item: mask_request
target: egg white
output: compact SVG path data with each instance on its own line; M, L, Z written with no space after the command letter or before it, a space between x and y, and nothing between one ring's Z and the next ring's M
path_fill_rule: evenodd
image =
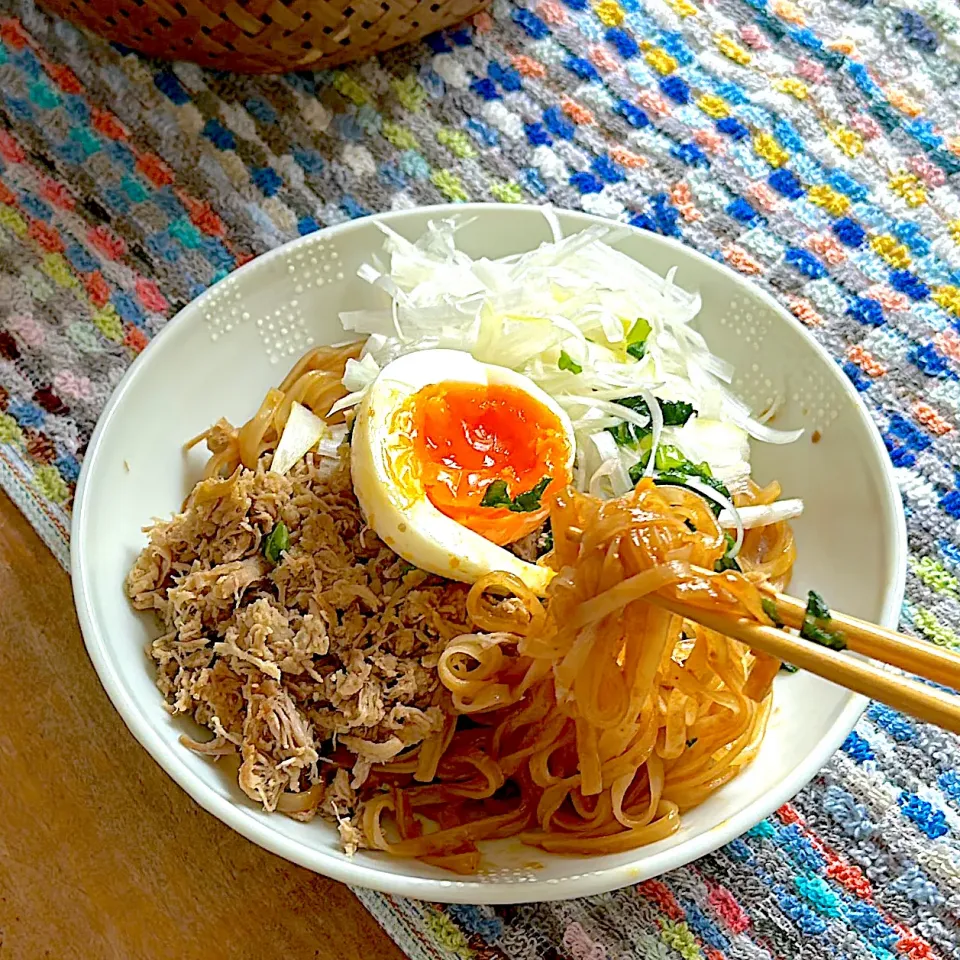
M542 595L553 574L548 568L524 561L439 511L430 501L414 473L404 468L405 459L411 456L409 433L399 412L407 399L425 386L446 382L507 385L524 391L554 414L563 426L569 449L568 473L572 468L576 441L569 417L551 397L524 376L509 369L476 361L468 352L438 349L415 352L399 358L385 366L357 409L351 443L351 465L354 490L368 524L393 551L419 568L450 579L471 583L490 572L503 571L517 575L530 589Z

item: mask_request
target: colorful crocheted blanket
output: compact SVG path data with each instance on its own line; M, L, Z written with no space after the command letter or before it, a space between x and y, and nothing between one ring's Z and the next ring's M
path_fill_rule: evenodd
M103 404L125 369L177 309L248 258L307 231L374 211L448 200L547 201L619 219L684 241L764 284L812 330L860 391L887 443L907 508L912 552L903 627L947 648L960 649L960 442L960 180L960 10L948 0L500 0L470 23L350 69L277 78L249 78L143 61L14 0L0 1L0 480L64 562L71 500L86 443ZM566 903L495 908L416 904L360 891L364 903L411 957L596 960L629 958L951 958L960 950L960 740L875 705L812 785L748 834L689 867L607 896Z

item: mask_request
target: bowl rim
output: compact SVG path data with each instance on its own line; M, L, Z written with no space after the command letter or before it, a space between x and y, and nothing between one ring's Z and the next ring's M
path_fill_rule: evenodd
M138 705L126 690L110 655L106 634L94 616L90 587L92 572L85 557L86 508L103 441L127 392L134 386L143 365L137 357L116 386L96 423L78 481L71 524L71 571L74 599L85 645L102 686L131 733L159 765L200 806L246 838L278 856L336 880L393 895L440 902L498 904L551 901L605 893L681 867L715 850L750 829L798 793L816 774L841 745L866 708L869 699L851 692L830 732L776 788L758 796L735 815L683 844L646 857L642 864L628 863L558 879L530 880L526 882L480 881L414 877L388 872L302 846L260 822L251 811L216 792L184 763L174 749L162 740L150 718L150 707ZM905 588L908 550L905 517L893 469L880 435L861 397L826 349L765 290L724 265L675 239L646 232L643 239L671 248L680 259L692 258L705 266L727 270L740 286L746 286L786 323L802 333L852 402L883 467L882 488L894 518L893 543L880 624L897 629ZM233 278L288 255L293 249L377 222L400 223L407 217L481 216L525 212L543 215L543 208L534 204L474 203L466 204L438 204L382 213L344 222L292 240L257 256L228 275ZM208 299L224 280L220 280L178 311L151 340L143 354L174 336L191 318L200 316ZM640 232L640 228L578 211L556 209L556 214L575 217L583 226L600 225Z

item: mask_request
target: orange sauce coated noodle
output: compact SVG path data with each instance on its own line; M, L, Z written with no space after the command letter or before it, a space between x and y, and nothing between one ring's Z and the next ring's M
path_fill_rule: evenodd
M548 514L550 501L568 482L569 445L562 423L555 413L521 389L509 385L443 382L422 388L407 402L412 413L414 450L426 494L439 511L499 545L510 543L537 529ZM480 505L486 491L497 480L504 481L511 499L534 488L545 476L552 479L541 498L541 509L525 512Z

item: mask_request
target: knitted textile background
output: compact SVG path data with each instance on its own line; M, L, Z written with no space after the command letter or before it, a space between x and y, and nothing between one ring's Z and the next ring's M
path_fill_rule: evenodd
M960 9L945 0L497 0L471 23L350 69L277 78L249 78L143 61L14 0L0 4L0 201L0 480L64 563L69 512L85 443L111 389L157 330L186 302L245 260L301 233L373 211L448 200L545 201L624 220L685 241L769 288L832 353L863 397L887 443L907 509L912 553L903 625L934 643L960 650L960 445L956 426L960 409ZM566 903L500 908L415 904L360 891L363 902L412 958L656 958L957 957L960 943L960 740L875 705L813 784L749 834L687 868L608 896Z

